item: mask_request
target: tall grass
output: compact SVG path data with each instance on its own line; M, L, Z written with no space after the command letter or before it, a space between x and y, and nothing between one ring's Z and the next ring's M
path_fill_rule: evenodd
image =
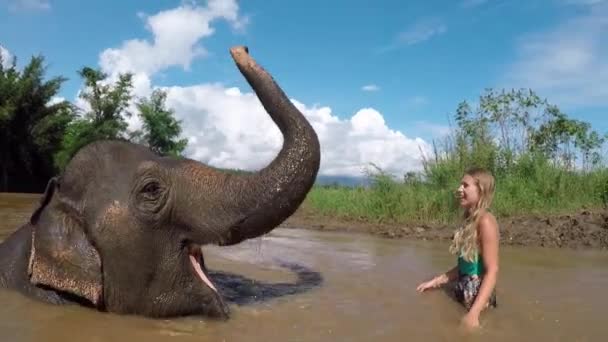
M460 105L455 119L460 123L439 149L436 144L433 159L424 161L424 171L417 173L408 173L401 179L397 179L381 170L368 174L370 185L357 187L315 186L309 194L304 204L307 209L322 215L372 222L403 223L450 223L460 218L461 212L455 197L455 192L466 169L476 166L485 168L493 172L496 182L496 190L492 210L499 217L533 214L551 214L567 212L583 208L593 209L608 205L608 168L601 164L599 152L604 141L585 123L569 119L554 106L542 102L532 93L504 93L500 94L490 93L481 98L482 107L474 114L466 103ZM541 125L533 126L527 116L531 105L539 106L543 103L547 104ZM576 165L576 146L582 165ZM518 101L520 107L513 107L513 101ZM502 108L508 108L501 112L497 112Z
M305 203L307 208L319 214L355 220L382 223L451 223L458 219L461 214L455 195L463 170L452 162L444 160L434 165L427 171L412 179L401 181L382 173L371 175L371 184L366 187L315 186L309 194ZM492 211L499 217L533 214L551 214L568 212L582 208L594 209L604 206L608 189L608 169L601 168L590 171L570 171L552 165L542 158L534 155L525 155L508 170L495 174L496 182L496 191Z

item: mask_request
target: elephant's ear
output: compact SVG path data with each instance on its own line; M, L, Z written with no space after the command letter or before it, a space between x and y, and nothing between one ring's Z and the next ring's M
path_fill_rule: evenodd
M63 201L52 201L56 190L59 185L57 178L52 178L48 184L39 206L31 217L32 233L31 250L28 269L31 284L44 286L86 299L95 306L99 306L102 298L102 281L100 256L87 237L83 223L75 217L73 208Z

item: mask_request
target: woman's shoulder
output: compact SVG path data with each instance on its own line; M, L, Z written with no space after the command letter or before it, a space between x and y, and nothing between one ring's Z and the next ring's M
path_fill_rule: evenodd
M479 216L479 220L481 221L492 222L490 221L497 222L496 218L493 213L487 210L484 210L480 212Z
M496 218L491 212L487 211L483 211L480 215L478 223L478 229L481 231L494 230L498 230L498 223Z

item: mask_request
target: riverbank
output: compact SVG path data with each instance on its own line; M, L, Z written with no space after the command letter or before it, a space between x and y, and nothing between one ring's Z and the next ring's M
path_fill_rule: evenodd
M608 209L581 210L563 214L551 214L501 217L498 218L501 232L501 244L505 245L560 248L608 250ZM306 202L290 217L280 226L284 228L294 228L324 231L356 232L393 239L417 239L426 240L449 241L456 226L447 224L409 224L405 223L393 224L371 222L360 219L340 218L322 214L310 208ZM7 211L19 211L20 215L14 215L7 212L0 216L15 226L20 225L30 211L34 209L40 198L40 194L16 194L0 193L0 209Z
M527 215L519 217L507 217L497 218L500 228L502 245L561 248L582 249L595 249L608 250L608 210L604 209L580 210L568 214L540 215ZM339 218L319 214L303 206L280 226L284 228L295 228L328 231L357 232L395 239L415 239L449 241L457 225L441 224L392 224L367 222L362 220Z

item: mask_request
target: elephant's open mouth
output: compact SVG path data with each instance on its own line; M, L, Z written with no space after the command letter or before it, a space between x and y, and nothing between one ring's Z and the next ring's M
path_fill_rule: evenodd
M209 287L216 292L218 291L209 278L207 274L207 270L205 266L202 250L200 245L190 245L188 249L188 254L190 262L193 268L193 270L197 277L205 283Z

